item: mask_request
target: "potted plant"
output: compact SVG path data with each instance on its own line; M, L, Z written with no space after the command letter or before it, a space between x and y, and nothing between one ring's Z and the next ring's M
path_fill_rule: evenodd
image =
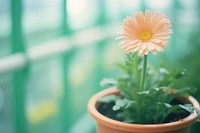
M184 69L179 69L169 72L165 68L156 69L147 63L147 57L150 52L155 55L157 51L162 52L168 43L167 38L169 38L172 33L170 20L163 15L157 12L153 14L147 9L144 13L140 12L136 12L134 18L126 17L123 24L123 31L119 33L122 35L117 39L123 39L119 44L120 46L126 53L125 61L118 65L121 70L120 76L117 80L111 79L105 79L100 83L102 86L107 85L114 87L102 91L94 95L88 102L88 110L90 114L97 122L97 132L100 133L189 133L190 127L195 122L200 119L199 104L192 96L188 96L196 90L190 87L178 88L173 87L177 79L181 78L186 73Z

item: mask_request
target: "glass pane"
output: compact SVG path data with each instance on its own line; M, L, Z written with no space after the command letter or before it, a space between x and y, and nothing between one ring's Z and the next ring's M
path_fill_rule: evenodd
M3 133L14 133L13 121L15 117L13 115L13 97L12 88L13 90L12 85L12 77L9 75L5 76L1 76L0 79L0 132Z
M75 30L81 29L90 26L95 23L96 19L97 12L98 6L96 1L92 0L67 0L67 6L68 22L70 29Z
M24 0L23 24L24 30L28 44L28 46L41 42L54 38L59 35L59 29L61 24L62 8L62 0Z
M10 54L10 30L11 26L10 13L10 1L8 0L0 0L0 58L5 56L9 54Z
M62 70L60 66L60 62L58 58L55 58L42 62L38 64L33 64L30 70L29 76L27 82L27 89L26 87L27 93L26 95L27 99L27 116L29 123L29 129L30 133L47 133L45 132L52 133L61 132L61 128L60 121L58 117L59 111L59 102L62 95L63 88L61 76L62 72Z

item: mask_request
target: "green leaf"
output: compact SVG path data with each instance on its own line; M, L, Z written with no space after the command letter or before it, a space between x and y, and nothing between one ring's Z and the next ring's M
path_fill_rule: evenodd
M162 105L163 105L167 108L172 108L174 106L171 106L171 105L167 103L157 102L157 104Z
M187 73L186 69L178 69L173 73L175 73L174 77L177 79L182 77L186 75Z
M101 88L102 87L106 86L113 87L117 85L117 81L111 78L104 78L100 83Z
M198 117L198 122L200 122L200 110L190 104L187 104L183 105L179 105L181 108L191 113L193 113L195 111L197 113Z
M194 107L190 104L186 104L184 105L180 105L178 106L185 110L191 113L195 112L194 111Z
M99 99L98 98L98 102L107 103L114 102L119 99L120 99L120 97L115 95L109 95L104 97L103 97Z
M116 64L117 67L121 70L123 70L121 71L127 73L127 69L126 65L122 63L120 63Z
M198 122L200 122L200 110L195 107L194 108L194 109L196 112L198 116Z
M115 103L114 107L113 105L113 110L116 111L121 109L122 108L127 108L131 106L131 104L132 104L136 102L126 99L118 99Z
M166 103L163 104L168 108L171 108L172 106L170 104Z
M137 92L137 94L142 95L144 94L147 95L151 92L149 91L144 91L140 92Z
M151 89L153 91L160 91L164 89L165 88L167 87L156 87Z
M168 73L167 69L163 68L160 68L159 70L162 75L169 75L169 71Z
M147 95L152 94L156 92L157 93L161 90L163 90L163 87L155 87L157 88L153 88L149 90L145 91L137 92L137 94L141 95L145 94L143 95Z
M184 69L176 69L176 70L170 73L162 79L158 85L159 86L167 86L173 83L174 83L175 80L180 78L186 75L186 70Z

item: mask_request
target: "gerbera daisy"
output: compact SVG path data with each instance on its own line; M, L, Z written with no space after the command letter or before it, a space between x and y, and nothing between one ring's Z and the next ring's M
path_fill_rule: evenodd
M172 33L171 24L169 19L168 19L163 15L157 12L156 11L153 15L149 10L146 10L144 14L141 12L136 12L133 20L129 15L125 19L123 25L123 31L119 33L122 35L116 39L123 39L119 44L122 49L124 49L125 52L129 52L134 51L132 52L140 51L137 53L141 56L147 55L149 51L153 53L154 54L156 54L156 51L160 52L164 50L165 47L168 43L167 39L169 38Z

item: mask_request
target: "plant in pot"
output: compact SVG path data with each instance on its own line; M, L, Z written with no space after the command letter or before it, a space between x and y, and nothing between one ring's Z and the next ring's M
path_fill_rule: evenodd
M165 68L156 69L147 63L147 57L150 52L155 55L157 51L162 52L168 43L167 38L169 38L172 33L170 20L163 15L157 12L153 14L147 9L144 13L140 12L136 12L134 18L126 17L123 24L123 31L119 33L122 35L117 38L123 40L118 44L126 53L125 61L118 65L121 70L120 77L116 79L104 79L100 84L103 86L108 85L113 87L105 90L104 90L94 95L88 102L88 110L91 115L97 122L97 132L100 133L188 133L191 125L200 119L199 104L193 97L189 95L195 91L195 89L190 87L176 88L173 86L176 80L184 76L186 72L184 69L179 69L169 72Z

